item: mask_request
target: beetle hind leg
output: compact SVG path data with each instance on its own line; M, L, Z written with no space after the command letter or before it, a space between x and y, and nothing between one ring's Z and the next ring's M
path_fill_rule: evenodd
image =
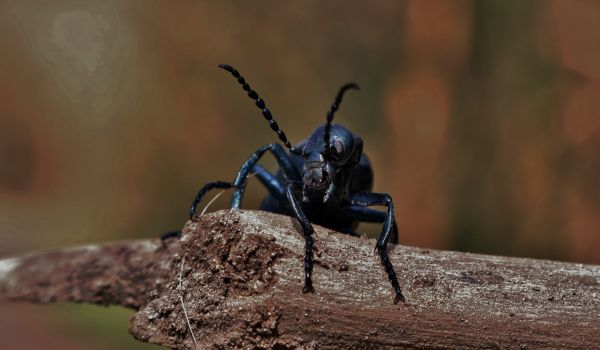
M170 231L161 233L159 237L162 242L171 238L181 238L182 234L182 231L178 230L176 231Z

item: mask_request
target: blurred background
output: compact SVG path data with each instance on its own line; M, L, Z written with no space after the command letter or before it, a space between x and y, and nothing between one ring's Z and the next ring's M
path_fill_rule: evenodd
M349 93L335 119L363 138L375 172L375 190L393 194L401 244L432 248L600 264L600 1L305 1L301 2L175 1L0 1L0 253L1 257L35 250L122 239L156 237L162 232L180 228L186 220L186 211L198 188L210 180L231 180L244 159L260 146L277 140L252 102L229 75L215 67L220 63L234 64L261 95L292 142L299 142L322 123L339 85L355 80L363 91ZM151 349L127 337L128 310L71 305L39 306L4 304L0 324L0 348L30 348ZM265 192L255 179L250 184L243 207L256 209ZM272 157L266 156L261 164L273 171L278 167ZM223 196L210 210L227 207L227 196ZM369 225L360 229L375 235L380 227Z

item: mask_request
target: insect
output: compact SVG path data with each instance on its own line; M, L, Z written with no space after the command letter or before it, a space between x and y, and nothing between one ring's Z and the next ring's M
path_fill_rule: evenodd
M277 142L260 147L242 165L233 182L217 181L208 183L199 190L189 210L190 220L194 217L198 205L206 193L213 189L234 189L230 208L240 208L249 175L254 172L269 193L260 206L261 210L292 216L298 220L302 228L305 240L304 277L303 293L314 292L312 279L313 263L313 223L338 231L352 235L359 222L377 222L384 224L375 248L378 253L395 293L394 303L405 300L387 251L387 242L397 243L397 227L395 222L392 198L388 193L372 193L373 174L368 158L363 152L363 140L339 124L332 124L333 118L341 103L344 95L350 89L359 89L358 85L349 82L340 88L331 107L326 116L326 123L319 127L305 140L294 146L290 142L285 134L274 119L264 100L250 86L237 70L229 65L222 64L218 66L231 74L254 101L271 128L276 133L288 152ZM273 174L256 163L267 151L273 155L279 166L277 173ZM372 206L385 206L387 211L383 212L368 208Z

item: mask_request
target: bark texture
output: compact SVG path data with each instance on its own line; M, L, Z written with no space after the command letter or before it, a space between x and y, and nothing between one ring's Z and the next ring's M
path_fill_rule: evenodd
M351 237L316 226L315 245L314 294L302 294L304 241L300 228L292 218L269 213L250 211L220 211L186 224L181 240L171 239L164 246L158 241L132 241L46 253L0 261L0 295L12 299L38 302L69 301L124 305L139 310L130 321L130 332L136 339L176 349L233 348L417 348L600 348L600 266L417 249L403 246L390 247L390 256L403 287L406 303L394 305L392 288L373 248L376 241Z

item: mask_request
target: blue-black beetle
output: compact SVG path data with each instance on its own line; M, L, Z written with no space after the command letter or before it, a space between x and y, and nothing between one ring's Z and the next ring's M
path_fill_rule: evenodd
M260 206L262 210L293 216L298 219L302 227L306 243L304 264L305 270L305 279L303 292L314 292L312 281L313 257L313 223L341 232L356 235L354 231L359 222L379 222L384 224L376 245L380 258L395 291L394 303L405 300L387 252L387 242L397 243L398 238L392 199L388 193L372 193L373 173L368 159L363 152L363 140L341 125L332 123L333 118L342 100L344 93L350 89L359 89L355 83L344 84L339 90L326 118L325 124L319 127L304 141L293 147L286 135L279 127L265 103L234 67L222 64L218 66L229 72L238 82L261 111L263 116L289 151L289 153L278 143L269 144L260 148L245 161L233 182L216 181L204 185L199 191L190 208L190 218L193 219L197 206L205 194L212 189L218 188L225 189L231 188L235 190L231 202L231 208L240 208L249 174L255 174L267 189L269 193ZM274 175L256 163L268 151L272 153L279 165L279 171ZM387 207L387 212L376 211L367 207L380 205Z

